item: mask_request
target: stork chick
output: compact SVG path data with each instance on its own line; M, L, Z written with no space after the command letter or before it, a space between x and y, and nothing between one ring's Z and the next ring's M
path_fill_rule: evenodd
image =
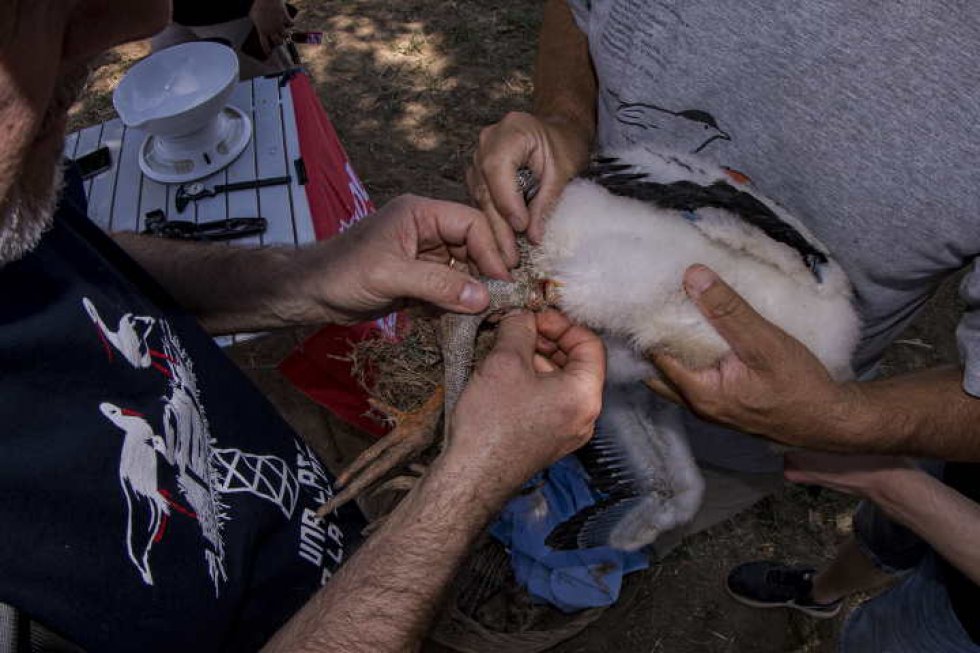
M851 289L843 270L799 220L756 190L742 175L690 156L639 149L596 159L585 175L569 184L550 213L542 242L531 251L529 267L516 285L490 280L491 307L481 316L448 315L442 321L446 390L446 416L450 414L469 374L477 325L490 312L517 306L535 308L554 303L573 320L601 332L608 348L607 406L592 443L581 453L588 473L607 498L555 529L548 542L557 549L606 545L633 550L653 541L659 534L691 519L700 505L703 482L688 449L676 408L636 394L636 383L658 375L645 356L651 351L668 352L694 368L713 365L729 352L729 347L681 289L684 271L698 262L712 268L765 317L807 346L838 380L851 376L849 360L858 338L859 322L851 303ZM354 463L362 473L324 507L324 515L402 462L403 446L396 457L383 454L393 445L411 438L417 447L431 442L434 419L426 440L417 438L417 419L403 417L392 433L373 448L368 460ZM543 281L560 291L543 297ZM624 384L633 386L621 394L611 387Z
M681 288L686 268L698 262L712 268L761 314L807 346L839 381L851 376L850 359L859 336L859 324L847 276L824 247L797 218L756 190L745 176L693 157L641 149L595 160L584 179L576 179L567 186L551 214L533 260L538 273L561 284L560 308L572 319L600 331L607 345L608 370L604 409L592 441L579 454L592 481L605 497L558 527L547 538L548 545L562 549L607 545L632 551L652 542L662 533L692 520L699 507L705 485L688 447L678 408L635 387L658 373L645 356L652 351L669 353L694 368L714 365L731 350Z

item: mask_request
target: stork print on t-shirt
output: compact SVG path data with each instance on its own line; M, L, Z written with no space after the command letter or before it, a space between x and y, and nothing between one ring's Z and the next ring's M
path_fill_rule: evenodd
M169 521L179 518L195 524L202 536L202 558L217 595L226 576L223 527L231 517L223 498L231 493L244 493L275 505L288 521L293 515L299 493L299 480L288 464L279 457L219 447L213 439L191 361L165 319L137 315L105 316L87 296L81 304L94 324L107 358L157 376L161 387L159 420L107 398L96 407L120 440L119 481L128 516L126 527L126 552L145 584L153 585L152 554L154 547L165 546Z

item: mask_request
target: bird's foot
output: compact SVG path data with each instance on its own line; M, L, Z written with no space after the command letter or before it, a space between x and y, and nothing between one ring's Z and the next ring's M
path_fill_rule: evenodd
M376 497L387 492L409 492L417 485L426 470L426 466L419 464L411 464L408 469L416 475L404 475L395 477L381 484L371 492L371 497ZM361 536L367 537L377 531L387 520L390 514L390 511L374 516L369 523L361 530Z
M376 400L370 400L371 406L386 415L395 425L391 431L358 456L352 464L339 475L337 485L343 489L317 510L317 518L322 518L346 504L398 466L403 464L429 447L434 439L436 426L442 411L444 394L440 385L420 407L412 411L401 411ZM400 476L387 484L384 489L399 489L405 485ZM387 486L396 481L395 485Z

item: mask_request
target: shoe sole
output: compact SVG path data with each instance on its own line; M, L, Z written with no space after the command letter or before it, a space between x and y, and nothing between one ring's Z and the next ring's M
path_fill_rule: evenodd
M812 618L823 620L835 618L839 613L842 605L838 604L833 611L820 610L799 605L791 601L780 603L754 601L734 593L726 582L725 587L726 591L733 600L749 607L765 609L776 608L785 608L798 611Z

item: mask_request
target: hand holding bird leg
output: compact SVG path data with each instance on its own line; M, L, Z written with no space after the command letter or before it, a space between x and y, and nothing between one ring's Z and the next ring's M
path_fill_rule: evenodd
M318 320L349 324L384 315L411 300L420 301L454 312L479 313L488 306L487 289L465 270L475 269L494 279L509 279L509 274L496 246L493 234L482 212L453 203L408 196L403 196L391 201L375 213L354 225L338 237L300 250L295 262L303 271L304 295L318 299Z
M489 305L482 313L475 315L448 313L441 318L440 326L441 346L444 369L445 403L445 415L451 415L472 371L477 333L480 325L488 316L516 308L539 308L543 301L539 285L534 279L518 277L514 282L485 278L481 278L489 293ZM446 420L445 438L448 438L448 420Z
M466 462L469 473L487 479L486 492L488 501L496 491L511 493L536 472L581 446L590 438L601 404L601 389L605 374L605 358L601 340L588 329L575 325L554 310L535 314L515 310L501 319L494 348L476 369L456 408L449 417L452 436L443 453Z
M372 406L389 416L396 424L395 429L362 453L338 478L338 483L345 488L320 509L317 514L323 516L347 503L382 478L392 470L414 458L433 443L436 425L444 404L449 415L465 387L472 368L477 331L480 324L488 315L511 308L540 304L540 293L535 282L529 279L520 279L514 282L482 278L489 295L489 303L484 311L475 315L448 313L441 318L441 346L443 357L445 385L438 388L421 407L414 411L404 412L372 400ZM448 424L444 437L448 439Z

